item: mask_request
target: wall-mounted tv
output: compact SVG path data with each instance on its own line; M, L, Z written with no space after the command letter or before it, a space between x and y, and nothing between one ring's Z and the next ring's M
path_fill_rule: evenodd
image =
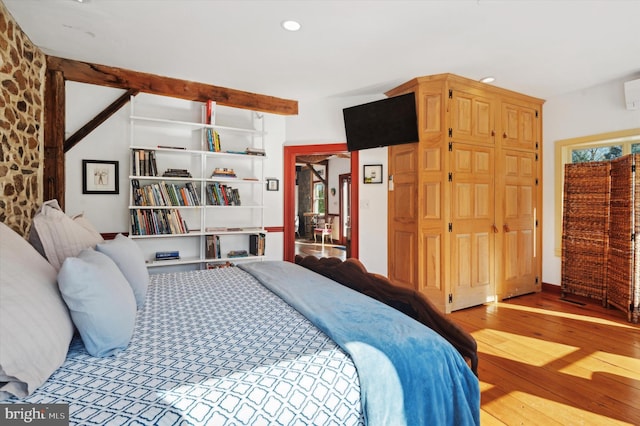
M406 94L343 109L343 114L346 132L347 146L349 151L408 143L418 142L418 131L415 96L413 92Z

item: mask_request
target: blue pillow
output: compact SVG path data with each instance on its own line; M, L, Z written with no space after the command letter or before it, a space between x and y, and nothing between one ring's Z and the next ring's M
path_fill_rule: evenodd
M132 336L136 317L136 304L133 292L126 279L112 260L107 256L92 249L83 249L77 257L68 257L64 262L58 274L58 284L64 300L70 311L71 317L81 336L87 350L92 356L103 357L113 355L127 348Z
M96 250L107 255L118 267L129 283L133 291L136 301L137 307L141 309L144 305L149 281L149 274L143 254L138 245L132 240L119 233L113 240L98 244Z

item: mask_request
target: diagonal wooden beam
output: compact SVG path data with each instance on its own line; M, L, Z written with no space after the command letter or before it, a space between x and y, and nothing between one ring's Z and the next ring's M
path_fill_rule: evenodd
M117 88L138 90L142 92L202 102L212 100L221 105L283 115L298 115L298 101L284 99L190 81L166 77L102 65L78 61L51 56L47 56L47 68L51 71L59 71L63 73L66 80Z
M307 163L306 162L306 167L324 184L326 185L326 181L325 178L318 173L313 166L313 164ZM324 163L326 162L322 162L320 163Z
M94 130L130 101L131 96L135 96L140 91L130 89L121 96L72 135L64 142L64 152L66 153L71 149L85 137Z

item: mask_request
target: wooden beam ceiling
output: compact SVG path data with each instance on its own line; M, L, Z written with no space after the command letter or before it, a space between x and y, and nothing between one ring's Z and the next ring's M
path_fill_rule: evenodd
M51 56L47 56L47 67L49 71L58 71L63 74L65 80L142 92L202 102L212 100L221 105L283 115L298 115L298 101L290 100L184 80L166 77L145 73Z

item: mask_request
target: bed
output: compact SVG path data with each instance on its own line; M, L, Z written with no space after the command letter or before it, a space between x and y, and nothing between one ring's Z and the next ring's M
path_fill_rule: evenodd
M133 241L119 235L113 242L97 241L74 242L76 256L67 256L55 267L18 235L0 224L0 288L2 348L0 352L0 395L4 403L69 404L70 424L209 424L213 425L278 424L358 425L427 424L479 424L479 385L468 358L436 332L390 306L301 265L277 261L245 263L235 267L150 275L140 289L130 266L139 260ZM95 300L78 305L77 295L103 287L108 290ZM111 303L115 310L101 312ZM40 235L46 247L48 236Z

